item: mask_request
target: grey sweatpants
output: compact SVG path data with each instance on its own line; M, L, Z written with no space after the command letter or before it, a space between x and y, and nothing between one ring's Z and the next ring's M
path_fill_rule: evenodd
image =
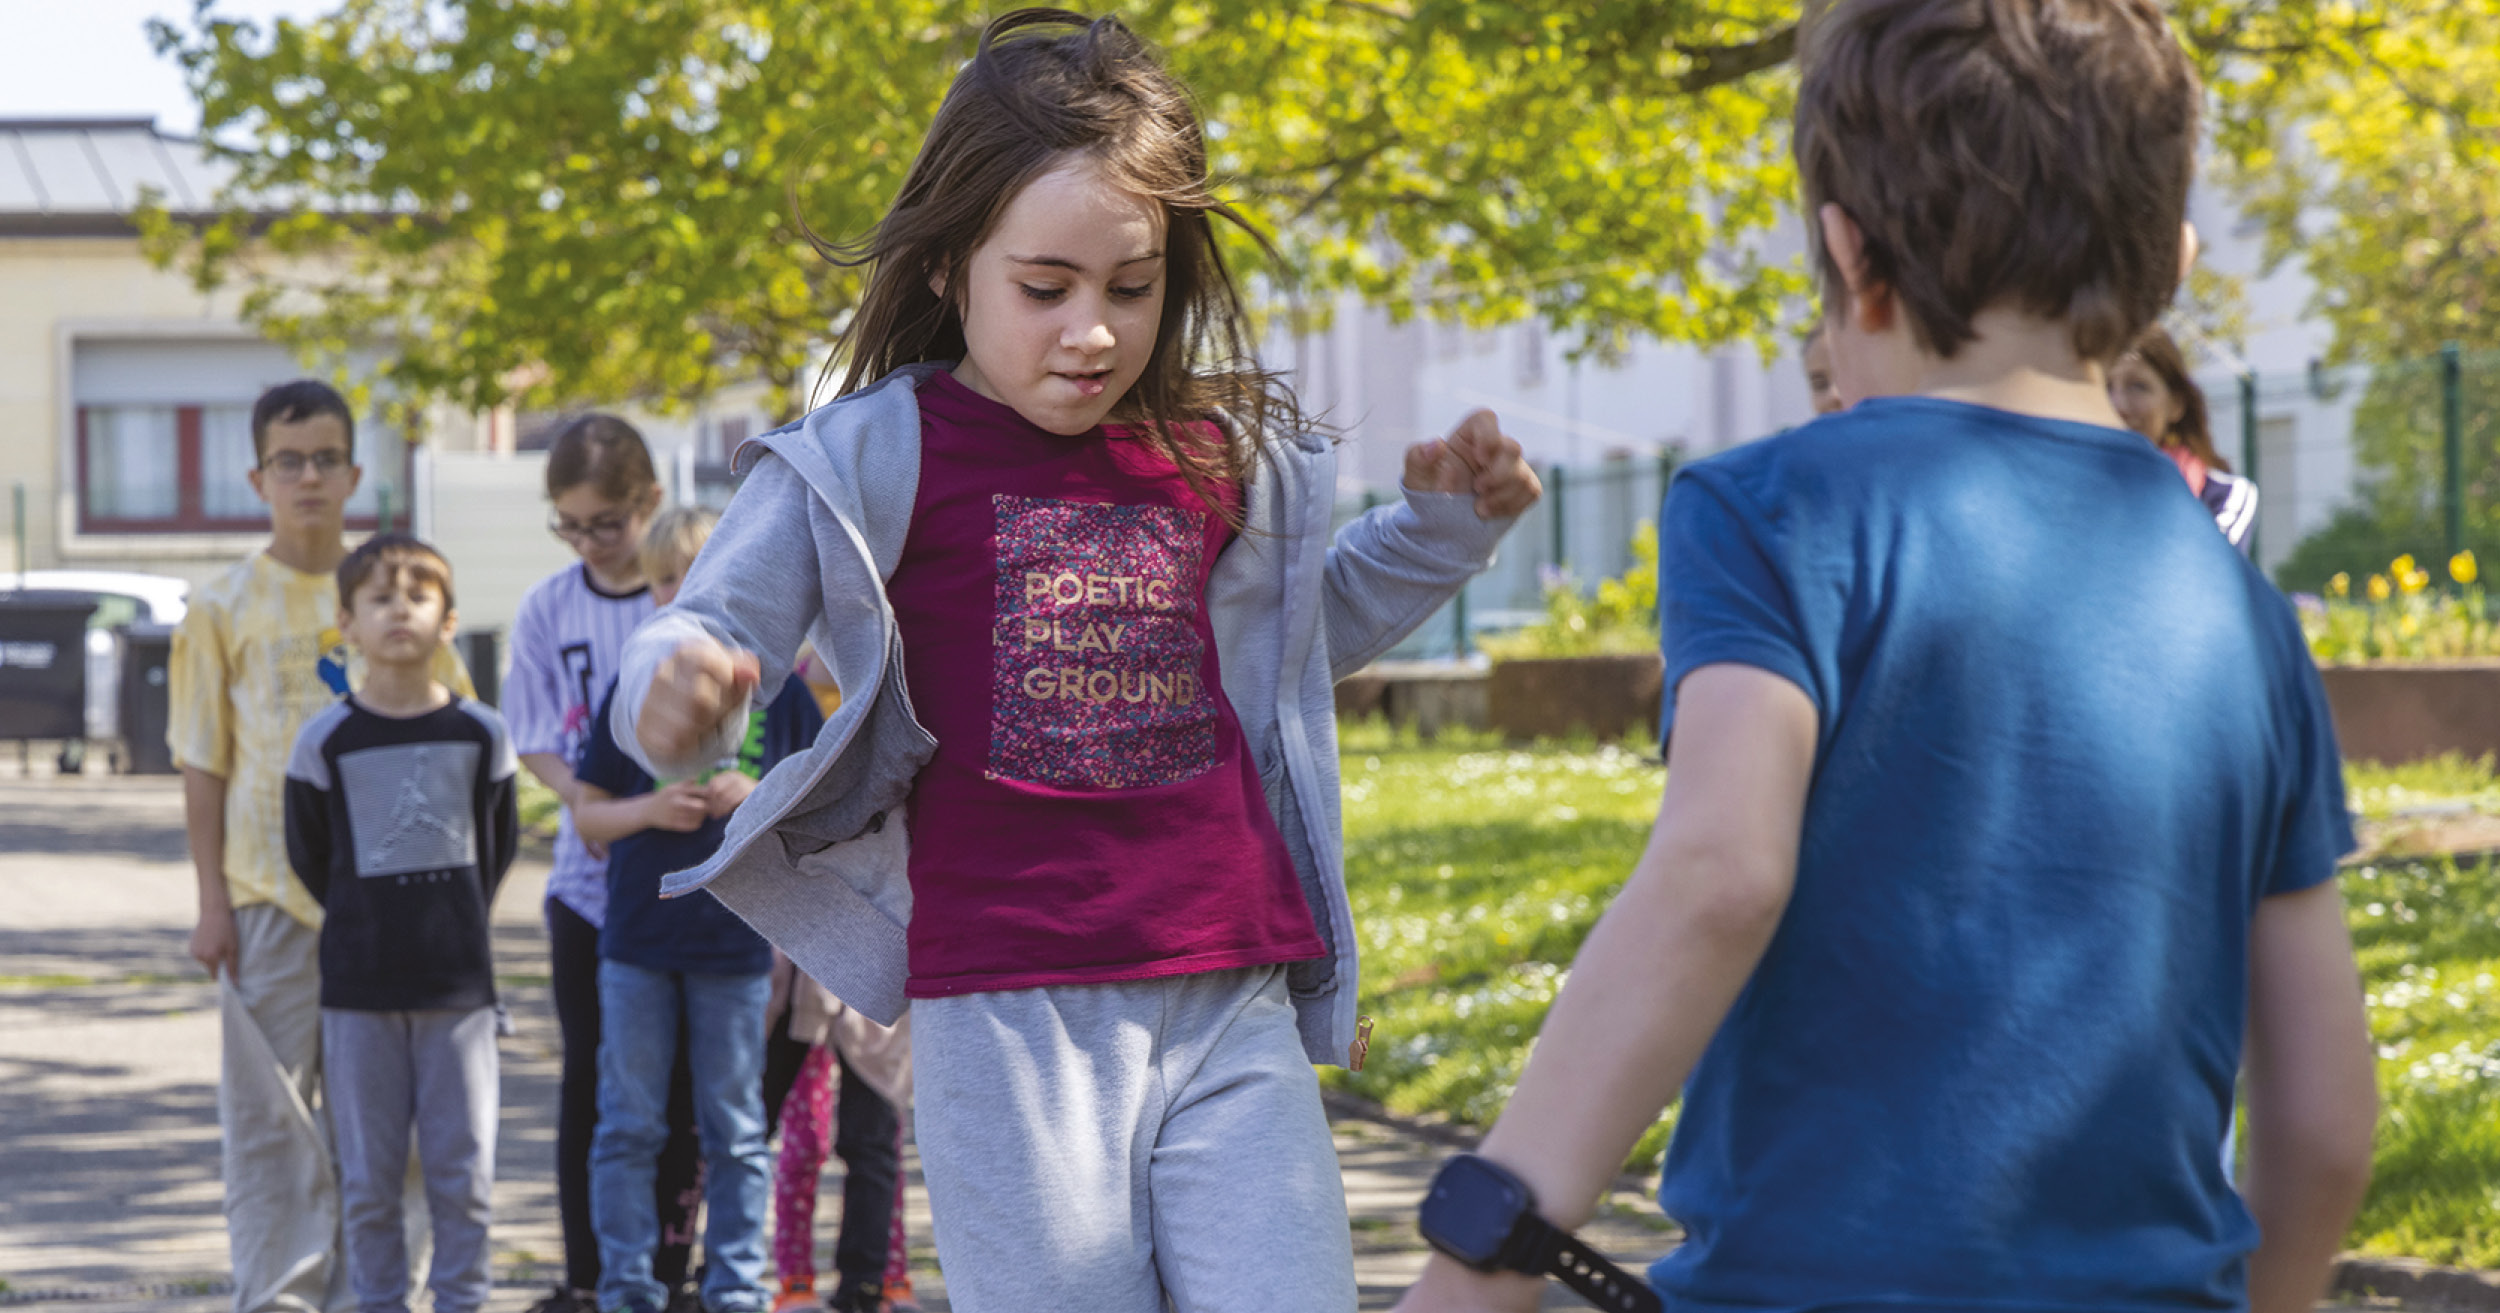
M337 1178L322 1082L318 932L270 903L233 909L239 956L234 970L220 974L221 1066L219 1097L225 1217L228 1225L235 1313L338 1313L356 1307L336 1255L339 1229ZM432 1246L423 1210L408 1207L408 1250L420 1264ZM423 1182L413 1158L405 1165L405 1199L421 1199Z
M346 1276L361 1313L407 1313L411 1268L403 1234L401 1184L413 1130L435 1242L428 1278L436 1313L477 1313L490 1294L488 1231L499 1097L494 1009L368 1012L323 1008L321 1015L325 1091L337 1142Z
M1182 1313L1351 1313L1357 1300L1343 1187L1315 1076L1300 1043L1282 966L1121 983L1049 987L913 1001L917 1134L948 1297L959 1313L1162 1313L1168 1304Z

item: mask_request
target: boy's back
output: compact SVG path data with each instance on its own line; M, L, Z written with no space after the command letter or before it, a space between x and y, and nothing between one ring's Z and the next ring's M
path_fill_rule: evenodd
M2254 1228L2216 1161L2240 1060L2251 917L2260 898L2315 884L2350 845L2337 755L2314 668L2285 602L2220 536L2155 448L2128 432L1945 401L1886 398L1693 466L1678 478L1665 519L1668 687L1699 667L1730 661L1783 674L1815 703L1821 739L1787 916L1692 1077L1662 1196L1693 1237L1655 1270L1676 1305L1829 1306L1901 1291L1994 1304L2024 1285L2118 1305L2231 1302Z

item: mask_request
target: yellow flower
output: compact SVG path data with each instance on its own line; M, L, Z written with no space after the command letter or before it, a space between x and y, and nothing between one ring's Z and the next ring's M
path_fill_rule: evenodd
M2403 574L2398 580L2398 584L2407 595L2417 594L2427 587L2430 577L2428 573L2417 568Z
M2391 563L2390 575L2399 580L2412 573L2418 568L2418 563L2410 553L2401 555Z
M2348 597L2350 593L2351 581L2348 573L2338 572L2327 581L2326 590L2328 596L2338 598Z
M2366 589L2371 600L2375 602L2385 602L2390 596L2392 591L2388 580L2382 575L2373 574L2368 579Z
M2474 553L2469 549L2457 554L2451 558L2448 568L2452 579L2460 585L2469 585L2475 582L2478 576L2477 562Z
M2401 619L2399 625L2399 635L2409 639L2417 636L2419 632L2419 623L2417 617L2411 614L2406 614Z

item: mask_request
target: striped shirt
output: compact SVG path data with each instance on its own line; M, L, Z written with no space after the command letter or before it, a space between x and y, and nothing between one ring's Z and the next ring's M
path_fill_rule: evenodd
M513 626L510 672L500 707L519 755L558 754L570 768L577 766L598 696L617 675L626 638L657 608L646 586L621 595L602 591L591 581L586 566L577 563L539 582L524 596ZM580 841L569 808L563 811L547 893L596 926L603 923L606 904L605 864Z

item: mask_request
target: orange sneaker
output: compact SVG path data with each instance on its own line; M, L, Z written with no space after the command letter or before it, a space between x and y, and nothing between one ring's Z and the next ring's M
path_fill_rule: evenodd
M776 1298L771 1306L771 1313L824 1313L825 1308L809 1283L788 1287Z

